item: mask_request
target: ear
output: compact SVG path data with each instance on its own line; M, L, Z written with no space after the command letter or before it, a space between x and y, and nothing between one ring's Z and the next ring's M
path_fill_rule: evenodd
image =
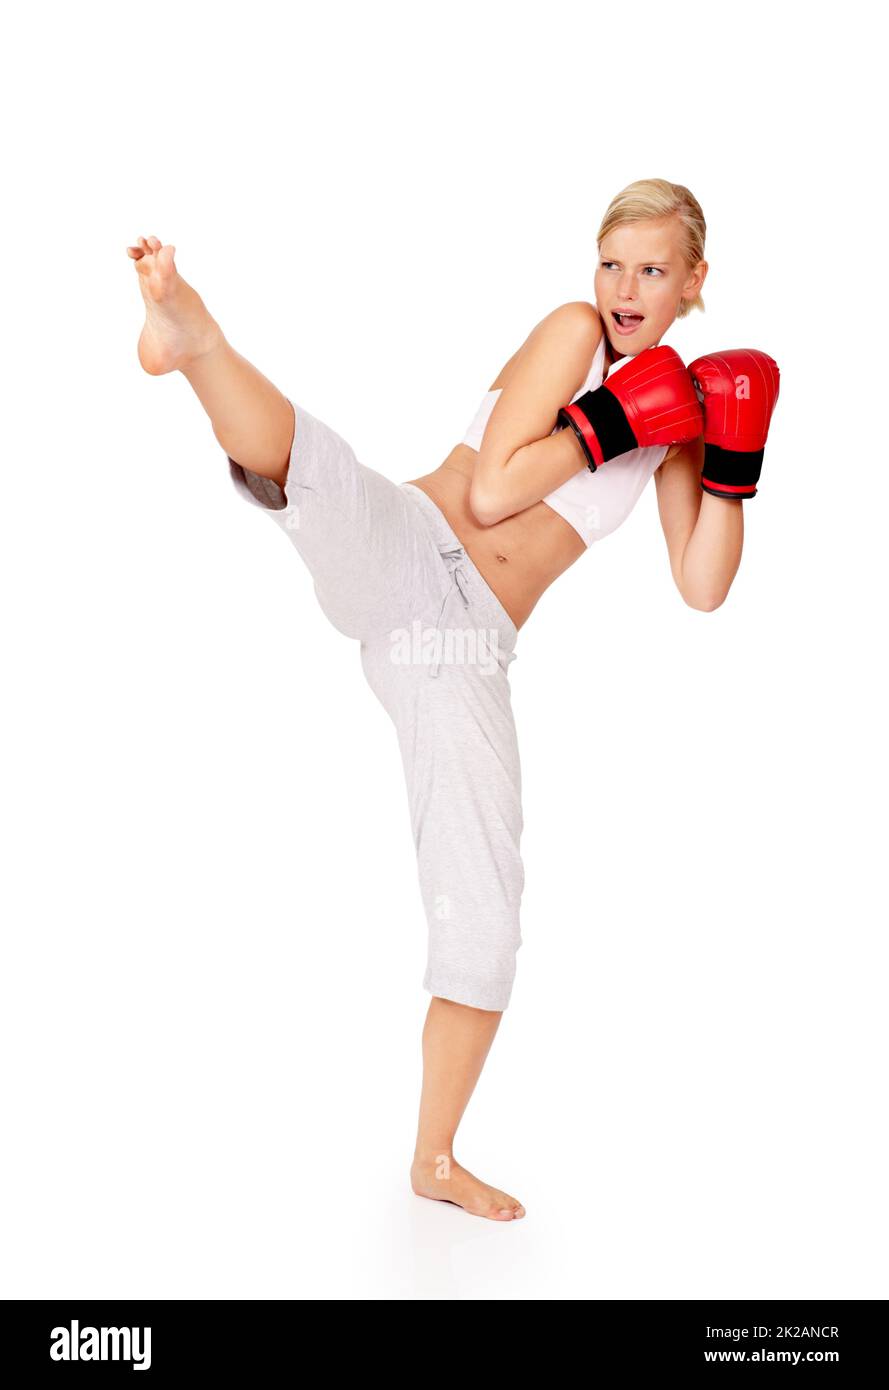
M701 290L707 275L709 268L708 261L700 260L692 273L687 286L692 291L688 298L693 299Z

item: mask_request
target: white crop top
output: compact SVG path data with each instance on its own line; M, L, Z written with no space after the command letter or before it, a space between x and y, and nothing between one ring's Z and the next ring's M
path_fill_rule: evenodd
M588 547L617 528L631 512L648 481L667 453L669 445L637 448L608 460L593 473L586 465L542 500L574 527ZM462 441L477 450L481 445L486 426L500 393L499 389L487 392ZM604 376L606 340L603 334L587 379L572 398L572 402L586 391L601 386ZM609 378L633 358L624 356L610 367ZM557 433L558 424L551 433Z

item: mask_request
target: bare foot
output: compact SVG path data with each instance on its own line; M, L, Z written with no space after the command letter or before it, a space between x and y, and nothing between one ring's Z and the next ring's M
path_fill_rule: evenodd
M127 247L127 253L135 261L146 312L146 320L138 344L139 361L144 369L152 375L161 375L186 366L224 341L221 329L212 317L198 294L179 274L174 263L175 245L162 245L158 237L139 238L136 246Z
M524 1218L526 1213L523 1206L511 1196L481 1181L455 1161L450 1154L444 1153L429 1160L415 1158L411 1170L411 1186L416 1195L451 1202L465 1209L468 1213L502 1221Z

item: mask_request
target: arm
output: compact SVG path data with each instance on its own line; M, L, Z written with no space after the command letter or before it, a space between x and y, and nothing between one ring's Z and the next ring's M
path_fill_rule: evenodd
M739 500L714 496L702 490L700 481L704 455L703 436L688 444L674 447L655 472L658 508L667 545L673 578L684 600L690 607L711 612L725 600L740 563L743 540L743 503Z
M509 376L488 422L473 474L469 502L478 523L489 526L534 504L587 465L583 451L573 431L564 429L552 436L559 410L584 383L604 331L596 307L581 300L561 305L538 324L509 363Z

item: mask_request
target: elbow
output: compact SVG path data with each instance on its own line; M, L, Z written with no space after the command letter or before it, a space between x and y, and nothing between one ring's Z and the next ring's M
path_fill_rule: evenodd
M712 612L722 606L728 596L734 575L713 573L694 573L695 566L689 566L691 572L686 573L683 564L673 566L673 576L676 586L685 605L696 611Z
M697 611L706 612L712 612L719 608L724 602L727 596L727 592L719 594L703 594L703 595L683 593L682 596L687 606Z
M504 458L502 451L492 450L483 443L471 480L468 502L470 509L477 522L484 527L490 527L514 514L516 510L515 476L509 472L509 466L518 455L519 449Z
M504 518L507 513L500 502L489 491L478 488L473 484L470 490L469 499L469 507L477 523L484 527L492 526Z

